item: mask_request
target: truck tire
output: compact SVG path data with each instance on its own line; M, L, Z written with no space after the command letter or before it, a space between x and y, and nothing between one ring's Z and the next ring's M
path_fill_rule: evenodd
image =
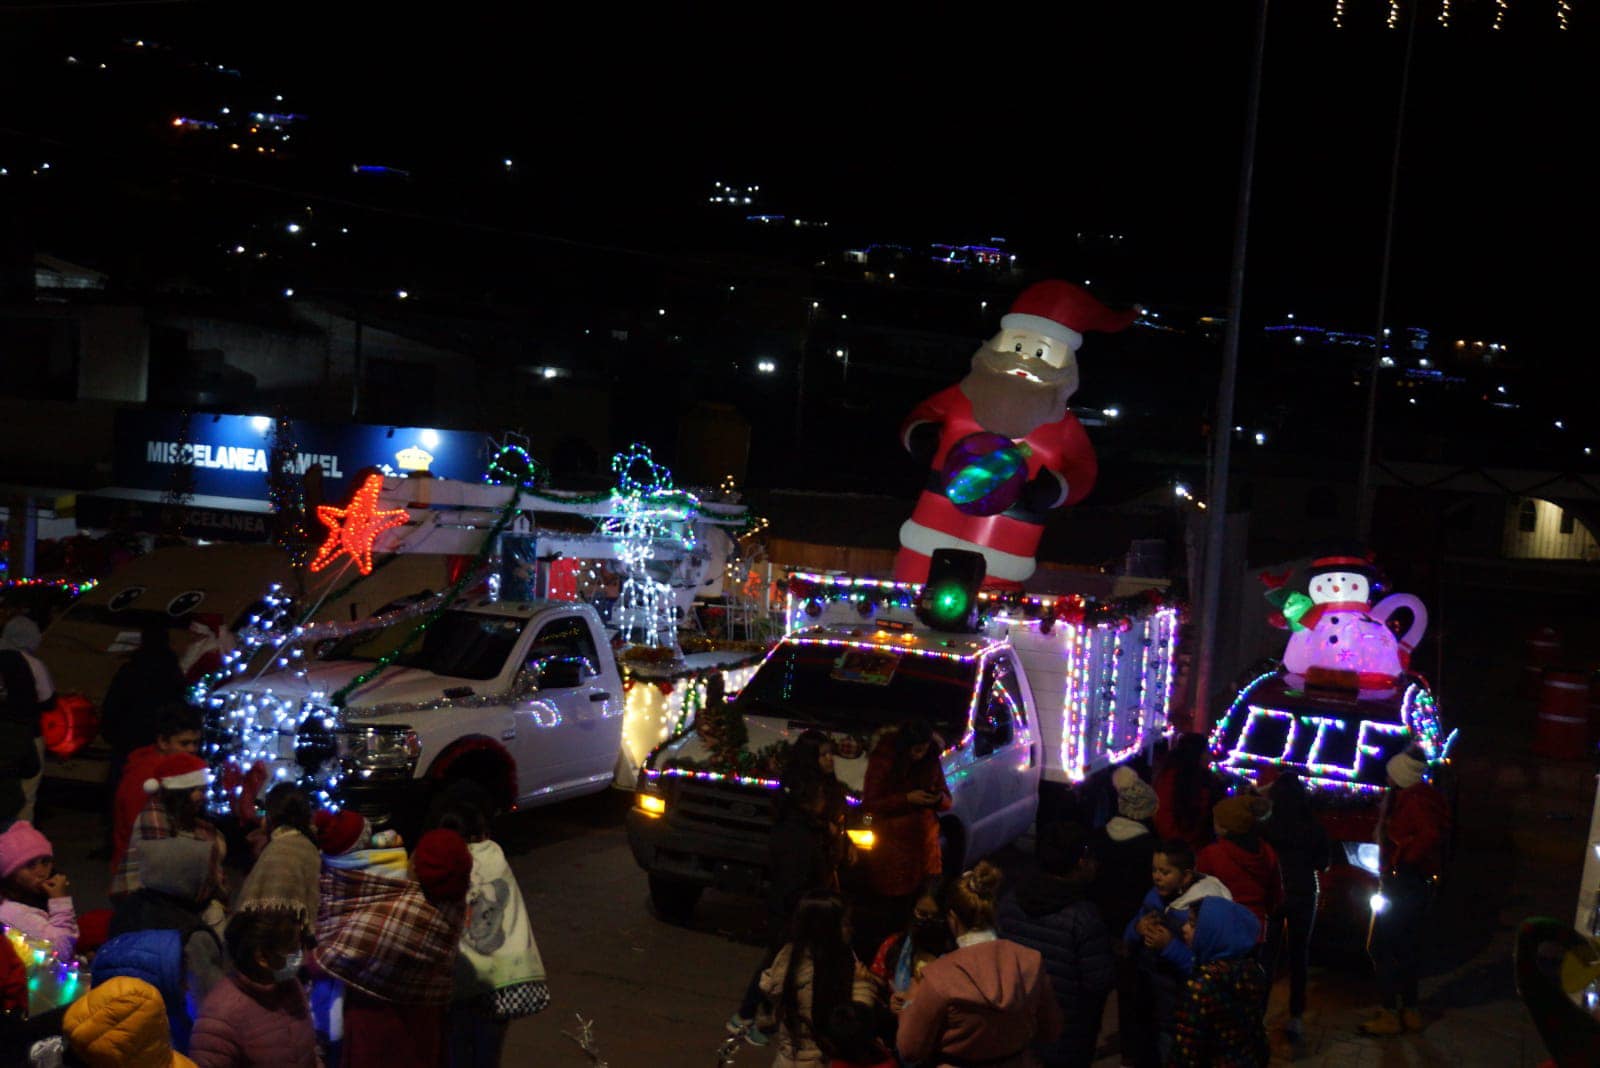
M700 884L650 873L648 877L649 892L653 908L658 918L670 923L683 923L690 919L704 889Z

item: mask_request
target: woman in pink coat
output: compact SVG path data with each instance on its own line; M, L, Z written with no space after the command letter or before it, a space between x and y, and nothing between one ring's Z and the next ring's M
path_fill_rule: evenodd
M226 930L226 942L235 970L206 997L192 1034L189 1055L200 1068L322 1068L306 995L297 977L301 963L301 917L288 909L258 909L235 914Z
M1038 951L998 938L994 930L995 904L1002 873L985 861L961 877L950 889L948 919L959 948L928 964L913 983L899 1018L896 1043L902 1060L933 1065L982 1063L990 1068L1026 1068L1037 1064L1029 1049L1037 1041L1050 1041L1059 1036L1063 1019Z

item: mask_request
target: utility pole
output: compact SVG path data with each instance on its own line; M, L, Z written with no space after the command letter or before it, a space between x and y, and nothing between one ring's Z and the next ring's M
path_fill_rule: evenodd
M1210 699L1214 682L1223 548L1227 530L1228 488L1235 392L1242 321L1242 307L1269 0L1258 0L1236 210L1236 225L1229 284L1228 319L1223 346L1223 360L1212 432L1212 464L1208 490L1209 504L1204 551L1192 730L1204 733L1209 727Z
M1372 473L1377 407L1378 381L1384 353L1388 294L1405 114L1406 110L1419 4L1411 3L1409 12L1394 137L1379 285L1373 355L1369 373L1362 456L1358 480L1356 507L1356 533L1359 540L1366 542L1370 535L1372 512Z

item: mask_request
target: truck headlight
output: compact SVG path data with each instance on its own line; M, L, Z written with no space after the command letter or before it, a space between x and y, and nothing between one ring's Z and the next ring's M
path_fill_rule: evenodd
M875 832L869 827L847 829L846 833L851 841L859 850L870 851L875 846Z
M1381 874L1381 860L1380 847L1375 843L1342 842L1347 863L1363 869L1376 876Z
M378 771L402 771L409 775L414 770L421 751L420 741L414 731L407 725L376 725L348 727L332 732L340 761L361 770Z
M659 817L665 814L667 806L665 799L659 796L641 791L636 794L635 800L636 808L647 815L654 817Z

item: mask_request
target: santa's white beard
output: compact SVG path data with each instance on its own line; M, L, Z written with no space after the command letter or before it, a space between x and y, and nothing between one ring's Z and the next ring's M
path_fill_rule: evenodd
M1040 426L1058 421L1066 415L1067 402L1077 388L1078 376L1075 362L1059 370L1036 360L1021 358L986 346L974 356L971 371L961 384L962 391L970 400L976 421L988 431L1013 439L1023 438ZM1043 380L1037 382L1013 373L1020 368Z

